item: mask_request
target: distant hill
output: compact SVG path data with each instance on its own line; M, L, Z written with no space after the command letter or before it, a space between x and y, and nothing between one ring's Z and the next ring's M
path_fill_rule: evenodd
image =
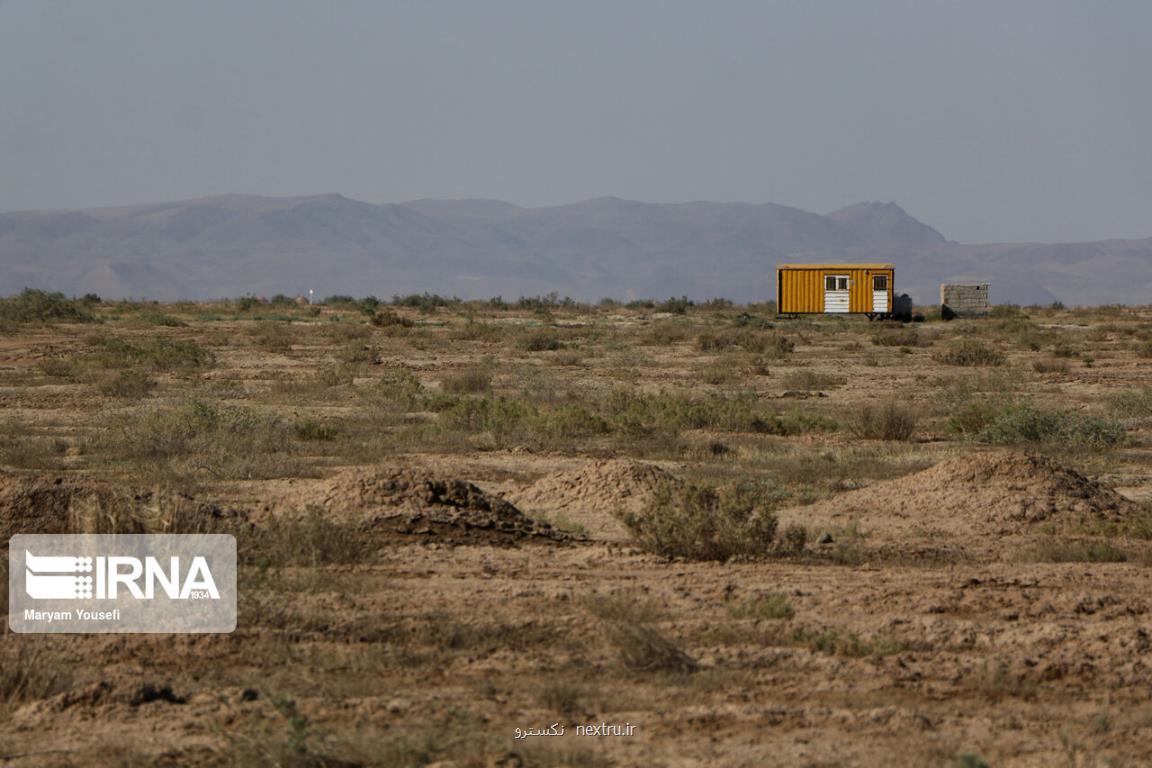
M369 204L334 194L286 198L228 195L179 202L74 211L31 211L0 214L0 295L32 287L116 297L174 299L303 293L389 296L424 291L467 297L538 295L553 292L582 299L687 296L694 298L724 296L741 302L772 297L775 264L781 260L891 261L897 265L896 287L922 303L934 303L940 281L966 279L990 281L994 302L1152 303L1152 240L1045 245L967 245L955 244L893 203L862 203L821 215L782 205L702 202L654 204L605 197L562 206L525 208L494 200L420 200L402 204Z

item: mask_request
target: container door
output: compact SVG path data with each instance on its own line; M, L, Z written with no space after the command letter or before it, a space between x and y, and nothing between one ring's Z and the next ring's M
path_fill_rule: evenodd
M850 309L849 275L826 275L824 289L824 313L848 313Z
M889 279L887 275L873 275L871 279L872 283L872 311L876 313L888 313L890 310L888 296L889 298Z

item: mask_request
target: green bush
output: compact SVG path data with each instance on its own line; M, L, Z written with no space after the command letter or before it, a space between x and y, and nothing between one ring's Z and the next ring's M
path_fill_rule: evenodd
M554 351L560 349L563 345L557 332L550 329L536 329L523 334L520 339L518 345L520 349L529 352Z
M287 460L292 449L290 428L276 417L243 408L222 408L197 400L190 400L177 408L158 408L128 415L100 438L105 444L99 446L100 451L113 458L131 462L142 468L200 472L206 472L215 479L250 479L287 476L299 470Z
M769 594L734 603L729 603L727 609L730 616L737 619L770 620L786 620L794 617L795 611L790 599L785 594Z
M777 520L772 510L787 495L777 488L760 483L742 482L717 489L709 486L688 485L676 490L663 490L640 512L621 511L616 515L628 529L638 545L651 552L670 557L722 561L737 556L763 556L771 549L776 534Z
M18 295L0 300L0 321L23 323L34 322L91 322L95 320L84 302L66 298L62 293L30 289L26 289Z
M1126 433L1122 425L1116 422L1096 417L1062 411L1034 409L1030 406L1018 406L1004 410L982 429L978 435L979 441L994 444L1051 443L1071 446L1100 447L1109 447L1121 444L1126 441Z
M96 357L107 367L139 366L155 371L194 370L209 367L216 361L212 353L192 341L156 336L141 343L135 344L116 337L107 337L98 341L99 351Z

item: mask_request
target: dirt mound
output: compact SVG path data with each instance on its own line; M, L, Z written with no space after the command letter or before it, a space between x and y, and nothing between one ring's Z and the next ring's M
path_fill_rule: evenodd
M798 522L830 520L844 522L856 518L865 530L874 532L912 530L1005 535L1024 533L1042 523L1061 529L1081 528L1090 530L1102 524L1135 520L1143 511L1140 506L1088 477L1047 457L1016 453L991 453L946 460L924 471L840 495L814 505L782 511L780 518Z
M549 475L510 497L519 507L531 513L542 513L560 524L569 522L585 527L593 538L611 540L626 540L630 537L613 513L619 510L640 512L659 491L680 488L682 481L659 466L634 460L596 460L577 470Z
M441 477L419 468L402 467L389 469L349 470L332 477L312 501L333 516L358 522L366 529L378 534L403 536L422 535L461 541L495 541L534 538L559 540L569 538L546 523L534 520L524 515L511 503L498 496L490 495L471 483L458 479Z
M202 532L230 530L243 521L244 514L236 510L225 510L178 493L140 491L118 488L80 477L25 475L0 476L0 546L5 547L14 534L193 532Z
M11 536L20 533L61 533L70 531L74 499L97 495L95 491L63 478L48 478L36 476L0 476L0 541L6 547Z

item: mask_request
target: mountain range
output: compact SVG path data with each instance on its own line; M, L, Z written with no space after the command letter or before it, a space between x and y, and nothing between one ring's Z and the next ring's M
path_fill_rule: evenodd
M553 292L579 299L691 297L755 301L774 297L774 264L783 261L892 262L896 267L895 288L923 305L937 302L939 282L988 281L993 301L1031 304L1061 301L1071 305L1152 303L1152 239L1056 244L963 244L952 242L893 203L864 202L823 215L783 205L703 202L652 204L607 197L553 207L526 208L490 199L420 200L399 204L371 204L331 194L301 197L217 196L180 202L97 209L0 213L0 296L33 287L79 294L171 300L302 293L390 296L426 292L470 298L541 295Z

